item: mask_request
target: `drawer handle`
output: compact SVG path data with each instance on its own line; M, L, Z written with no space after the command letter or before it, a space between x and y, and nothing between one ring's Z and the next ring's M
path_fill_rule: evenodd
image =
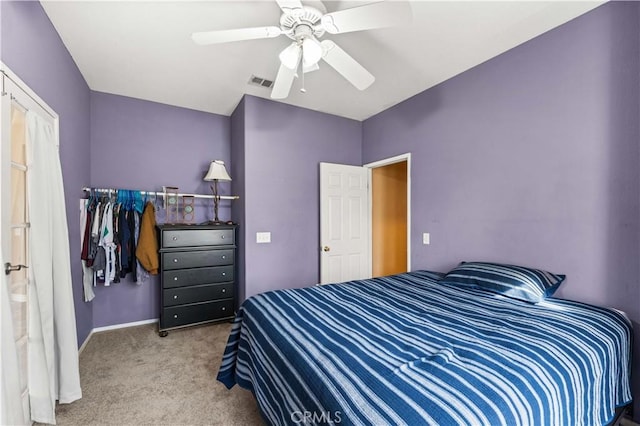
M178 299L178 296L176 295L173 296L174 299Z
M225 239L225 235L223 235L222 234L221 239Z
M176 315L175 313L173 317L175 318L173 319L175 319L179 318L178 317L177 313Z
M178 279L178 277L174 277L174 281L177 281Z
M226 276L226 272L222 272L222 276Z
M224 293L226 293L226 289L223 288L221 292Z
M178 239L177 235L176 237L175 235L172 239L173 241L177 241Z
M175 257L173 260L174 263L177 263L178 261L177 257L176 259Z
M222 257L221 257L223 260L226 259L226 255L222 255Z
M226 307L222 307L221 310L224 311L226 310Z

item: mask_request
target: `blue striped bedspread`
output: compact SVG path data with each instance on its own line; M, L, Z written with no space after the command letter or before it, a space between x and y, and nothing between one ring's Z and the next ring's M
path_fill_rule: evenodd
M229 388L237 384L253 392L264 418L269 424L420 425L604 425L613 419L615 408L631 401L630 376L631 326L625 316L617 311L572 301L550 298L538 304L531 304L477 290L440 284L436 273L418 271L394 276L307 288L267 292L247 299L240 308L233 326L217 378Z

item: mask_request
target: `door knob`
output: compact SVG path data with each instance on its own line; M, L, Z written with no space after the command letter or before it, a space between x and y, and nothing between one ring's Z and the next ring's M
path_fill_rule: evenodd
M19 271L23 268L28 268L28 266L24 265L13 265L10 263L6 263L4 264L5 268L5 275L9 275L10 273L15 271Z
M326 246L324 246L323 249L324 252L326 252L330 251L330 247Z

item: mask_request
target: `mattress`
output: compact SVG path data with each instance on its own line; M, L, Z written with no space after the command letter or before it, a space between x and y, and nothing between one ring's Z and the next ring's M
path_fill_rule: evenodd
M440 275L429 271L417 271L393 276L306 288L267 292L247 299L237 313L217 378L229 388L237 384L254 392L263 417L270 424L419 425L603 425L612 420L616 408L631 402L630 379L631 324L621 312L572 301L550 298L536 305L479 290L446 285L439 282Z

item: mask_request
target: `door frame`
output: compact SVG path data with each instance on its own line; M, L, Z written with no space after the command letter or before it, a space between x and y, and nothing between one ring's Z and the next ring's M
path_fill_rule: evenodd
M409 152L362 165L367 169L368 177L368 206L369 224L372 224L373 205L372 204L372 169L406 161L407 165L407 260L407 271L411 271L411 153ZM372 262L373 256L372 245L372 235L373 231L372 226L369 226L369 274L370 278L372 275Z

